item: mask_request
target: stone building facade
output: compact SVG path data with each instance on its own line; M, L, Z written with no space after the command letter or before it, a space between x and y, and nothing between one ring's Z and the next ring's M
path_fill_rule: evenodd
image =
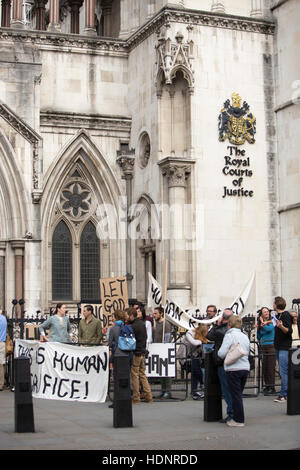
M24 298L27 312L46 311L58 301L66 302L72 312L79 301L99 301L99 278L127 274L129 296L146 300L149 271L161 282L163 259L168 259L168 295L183 306L196 305L203 311L210 302L224 308L236 297L252 274L256 273L256 305L270 305L275 294L286 297L289 305L300 293L300 166L298 153L300 108L300 4L296 0L92 0L1 0L0 58L0 307L10 311L11 300Z

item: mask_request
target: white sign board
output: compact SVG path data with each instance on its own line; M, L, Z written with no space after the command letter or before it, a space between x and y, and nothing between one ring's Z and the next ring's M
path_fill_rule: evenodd
M109 366L109 353L108 346L83 347L53 342L42 343L37 341L21 340L17 339L15 345L15 357L25 356L30 358L32 392L32 396L36 398L41 398L59 400L90 402L105 402L108 388Z
M175 343L152 343L148 345L149 356L145 359L146 365L146 373L147 377L175 377L176 356L175 347Z

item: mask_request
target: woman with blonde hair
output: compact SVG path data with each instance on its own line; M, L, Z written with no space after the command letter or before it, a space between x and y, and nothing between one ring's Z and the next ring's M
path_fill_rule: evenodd
M199 326L192 330L187 331L186 336L187 343L190 357L191 357L191 377L192 399L198 400L204 398L204 394L197 390L198 386L198 382L203 384L203 377L202 373L204 356L203 348L203 344L207 343L206 335L208 331L208 326L205 324L200 324Z

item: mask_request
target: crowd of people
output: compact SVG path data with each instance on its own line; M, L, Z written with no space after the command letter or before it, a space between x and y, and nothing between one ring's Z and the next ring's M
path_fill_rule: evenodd
M211 352L217 371L223 398L226 404L226 417L221 420L229 426L244 426L245 422L243 403L243 392L250 369L249 357L250 343L248 336L242 332L242 319L227 307L220 316L215 305L208 305L206 311L208 322L200 324L195 328L186 332L183 339L186 346L186 354L190 361L191 383L191 391L193 399L201 401L204 397L205 371L204 358L206 353ZM118 356L128 356L129 360L132 392L132 404L139 404L143 398L148 403L153 402L152 392L145 372L146 366L147 348L150 343L167 343L171 341L172 324L164 317L164 311L162 307L155 308L152 315L146 315L144 305L137 301L134 305L122 311L118 310L113 313L113 324L107 332L107 337L110 354L110 361L113 368L114 358ZM278 403L286 403L288 391L288 351L292 346L300 346L300 315L295 311L286 311L286 301L281 297L275 297L273 308L263 307L259 310L255 325L257 341L262 358L263 382L265 386L263 391L265 395L275 395L275 372L277 361L281 384L279 395L273 400ZM40 325L41 340L68 343L72 342L72 331L65 304L59 303L56 307L54 314ZM94 316L93 306L87 304L83 310L83 316L78 327L78 343L85 345L97 345L102 343L103 334L100 320ZM126 324L131 326L136 340L135 351L125 351L117 347L121 326ZM4 380L3 365L5 358L5 346L7 323L5 316L0 314L0 391L3 390ZM160 378L161 388L159 398L172 399L172 377L164 377ZM242 352L236 360L230 363L227 359L237 343L241 346ZM210 321L217 316L215 323ZM45 330L49 330L48 337Z

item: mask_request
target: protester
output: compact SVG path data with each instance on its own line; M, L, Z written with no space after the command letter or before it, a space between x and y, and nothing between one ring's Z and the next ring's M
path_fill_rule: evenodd
M71 327L69 319L66 315L66 306L62 303L58 303L56 306L54 315L50 316L47 320L42 323L39 328L44 341L70 343L72 335L71 334ZM48 339L44 330L49 329L49 337Z
M120 333L120 328L126 321L126 317L125 312L120 310L116 310L113 314L113 325L110 329L108 344L109 349L110 353L110 361L113 365L114 357L129 357L130 361L130 365L132 364L133 356L132 351L128 351L120 350L118 346L118 341Z
M134 304L134 308L136 309L138 314L138 318L142 318L145 324L147 333L147 345L152 343L153 340L152 335L152 324L150 320L148 319L147 318L143 304L139 303L135 303L137 304Z
M214 305L208 305L206 309L206 313L207 315L205 319L210 320L214 318L216 316L217 312L217 307ZM214 347L214 343L210 342L207 341L207 343L203 345L204 351L205 353L211 351ZM209 325L209 330L212 326L213 325Z
M245 386L250 367L249 359L248 359L250 348L250 343L249 338L245 334L241 332L242 320L238 315L231 315L228 321L228 330L225 335L220 349L218 350L218 354L221 359L225 359L226 356L232 344L239 342L245 352L243 356L232 364L228 365L224 364L224 368L226 375L228 385L232 400L233 418L225 423L229 426L244 426L245 423L242 392Z
M220 420L220 422L225 423L232 419L233 415L232 400L227 381L227 379L223 364L223 360L218 357L218 351L222 344L225 335L227 331L227 326L229 318L233 315L232 309L225 309L222 316L218 320L208 332L206 336L207 340L214 342L215 346L214 347L213 353L220 383L223 397L227 405L227 416L223 419Z
M5 352L5 344L7 333L7 321L5 316L2 312L2 310L0 310L0 391L3 391L4 385L4 368L6 355Z
M206 309L206 313L207 315L206 319L210 320L216 316L217 312L217 307L214 305L208 305Z
M102 329L100 320L94 317L93 312L93 306L89 305L85 305L83 309L83 314L84 318L80 320L79 324L78 333L78 342L87 345L97 345L101 343L102 337Z
M136 349L133 354L133 361L131 369L131 381L133 394L132 399L133 404L140 404L140 384L141 384L145 397L146 401L149 403L153 402L151 389L147 378L145 372L146 367L145 362L146 345L147 341L147 335L145 323L143 322L142 318L138 318L138 314L136 308L128 308L126 310L128 314L129 321L134 331L136 340Z
M281 380L281 388L278 397L273 401L285 403L287 401L288 383L288 351L292 344L292 318L288 311L285 311L286 305L286 301L282 297L278 296L274 300L274 309L277 313L276 318L274 345L278 363Z
M194 400L198 400L204 398L204 394L198 391L198 383L202 386L204 382L202 369L203 369L204 354L203 345L207 343L206 335L208 330L208 326L204 324L199 326L192 330L187 331L186 336L187 341L190 343L191 363L191 381L192 397Z
M298 315L297 311L291 309L290 314L292 318L292 347L296 347L300 346L300 332Z
M125 311L117 310L112 313L113 325L109 330L109 334L108 343L110 358L110 365L111 363L110 374L112 369L115 357L128 357L130 366L132 365L133 355L132 351L124 351L119 349L118 345L118 341L120 333L120 329L122 325L126 323L126 318ZM113 409L114 405L113 403L108 407Z
M169 338L171 331L171 323L166 319L164 323L164 310L162 307L154 308L153 316L155 323L153 335L153 343L164 343L169 342ZM169 399L172 398L171 392L172 384L172 377L162 377L161 380L161 392L159 398ZM163 336L163 329L164 331L164 339Z
M262 355L262 366L263 378L265 386L263 391L265 395L269 395L275 393L275 387L274 389L275 379L275 371L276 359L274 345L274 340L275 330L272 319L271 312L267 307L262 307L259 313L257 325L257 338L259 342L260 348Z

